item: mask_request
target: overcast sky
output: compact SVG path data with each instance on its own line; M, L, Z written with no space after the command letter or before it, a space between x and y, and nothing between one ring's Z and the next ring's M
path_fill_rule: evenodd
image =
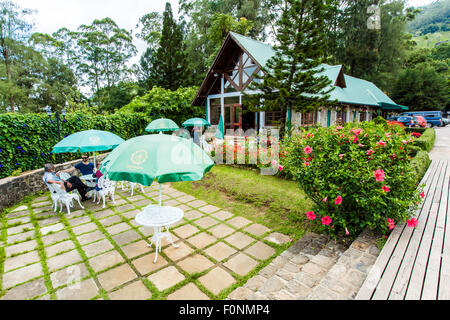
M38 32L51 34L60 28L65 27L71 30L75 30L82 24L91 24L94 19L100 19L109 17L115 21L119 27L132 31L135 27L139 18L145 14L154 11L163 13L166 1L171 3L174 17L178 18L178 0L12 0L23 8L37 9L37 13L33 15L31 21L34 22L34 32ZM134 36L134 43L139 52L132 62L137 62L140 56L145 49L145 43ZM409 0L407 5L414 6L419 6L428 4L436 0Z

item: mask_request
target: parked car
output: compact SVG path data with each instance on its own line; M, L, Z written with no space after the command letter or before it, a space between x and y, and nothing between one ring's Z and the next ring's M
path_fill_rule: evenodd
M418 122L421 127L427 127L428 123L427 120L423 117L419 115L416 115L413 117L417 118Z
M450 119L448 118L442 118L443 124L443 126L445 126L449 124L450 123Z
M420 126L417 118L410 116L400 116L394 121L397 121L408 127L418 127Z
M418 116L423 116L427 122L427 127L439 126L443 126L444 124L443 120L442 119L442 112L440 111L418 111L414 112L406 112L402 113L402 115L409 116L415 116L420 115Z

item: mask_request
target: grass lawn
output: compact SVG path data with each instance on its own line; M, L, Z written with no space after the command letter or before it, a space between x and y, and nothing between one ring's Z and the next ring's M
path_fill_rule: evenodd
M172 183L172 187L236 214L262 224L273 230L286 234L295 239L299 239L308 231L313 231L305 217L305 212L311 209L313 203L298 186L296 182L282 179L275 176L267 176L261 175L255 170L246 169L222 165L215 165L212 169L202 180L194 182L184 182Z

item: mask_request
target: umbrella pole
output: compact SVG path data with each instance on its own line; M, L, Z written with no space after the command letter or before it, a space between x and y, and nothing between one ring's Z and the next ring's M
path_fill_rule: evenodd
M94 162L94 168L96 168L96 162L95 155L95 151L93 152Z
M163 184L159 183L159 206L161 209L162 195L162 185Z

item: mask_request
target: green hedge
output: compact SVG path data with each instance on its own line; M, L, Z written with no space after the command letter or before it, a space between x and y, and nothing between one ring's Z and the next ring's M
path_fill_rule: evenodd
M435 141L436 135L435 130L431 128L427 128L419 138L415 140L414 145L419 147L423 150L429 152L433 147Z
M405 131L409 133L414 132L418 132L422 134L427 130L427 128L421 127L405 127Z
M52 148L58 141L58 134L57 125L54 115L51 119L47 114L18 114L6 113L0 115L0 178L6 177L12 175L13 173L41 168L46 162L59 163L59 155L51 152ZM66 115L60 125L62 138L76 132L90 129L105 130L116 134L126 140L135 136L145 134L145 128L151 119L140 113L118 113L106 116L92 114L76 113ZM63 153L62 158L63 162L77 159L81 155L74 153Z
M417 182L421 182L420 181L424 175L428 168L431 162L431 161L427 152L422 150L420 150L411 161L412 167L417 178Z

